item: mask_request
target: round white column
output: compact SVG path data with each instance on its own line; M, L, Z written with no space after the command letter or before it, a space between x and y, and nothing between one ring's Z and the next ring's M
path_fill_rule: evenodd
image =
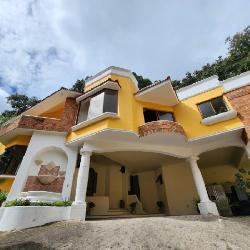
M86 194L87 190L88 178L89 173L90 157L92 154L92 152L88 151L86 151L83 147L80 151L81 157L80 165L77 180L76 192L74 204L76 205L80 205L85 204Z
M195 184L200 200L200 202L206 202L210 201L208 195L204 181L200 170L197 163L198 157L190 157L188 160L189 163L191 168L193 177Z

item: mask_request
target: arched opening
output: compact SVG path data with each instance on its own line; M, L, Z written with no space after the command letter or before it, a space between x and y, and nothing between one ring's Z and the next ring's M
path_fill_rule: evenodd
M233 146L221 148L202 153L198 162L210 199L216 203L220 214L225 216L238 215L245 215L250 214L250 162L243 148Z

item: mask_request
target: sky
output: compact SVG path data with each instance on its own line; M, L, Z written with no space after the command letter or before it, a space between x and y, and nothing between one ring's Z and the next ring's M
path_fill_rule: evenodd
M244 29L250 22L250 0L126 0L37 0L0 0L0 112L9 108L5 97L16 92L43 98L62 86L71 87L75 81L97 73L107 67L112 65L127 68L154 81L163 79L170 75L172 79L182 79L187 71L191 72L207 63L211 63L219 56L226 56L227 50L225 39Z

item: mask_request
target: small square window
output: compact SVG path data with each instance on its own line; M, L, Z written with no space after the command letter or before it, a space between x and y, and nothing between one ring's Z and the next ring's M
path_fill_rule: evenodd
M199 109L202 115L202 118L205 118L213 116L224 112L228 111L228 109L224 101L222 96L221 96L205 102L198 104Z

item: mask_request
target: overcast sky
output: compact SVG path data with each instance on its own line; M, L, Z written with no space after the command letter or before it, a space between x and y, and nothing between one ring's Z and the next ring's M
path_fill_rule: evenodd
M250 0L125 0L22 0L0 0L0 112L7 108L5 100L8 95L16 91L41 98L63 86L70 87L76 80L95 73L111 65L125 67L153 80L164 79L168 74L173 79L182 79L187 71L198 69L207 62L212 62L220 55L225 56L227 51L225 43L226 37L244 29L250 22Z

